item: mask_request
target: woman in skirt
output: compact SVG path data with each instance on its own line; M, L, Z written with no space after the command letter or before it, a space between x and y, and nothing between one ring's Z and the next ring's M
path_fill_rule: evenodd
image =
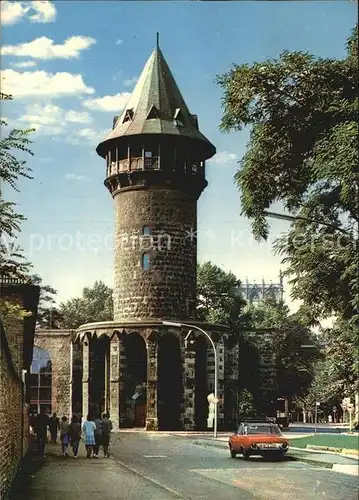
M91 454L94 449L95 444L95 437L94 432L95 434L96 425L91 415L88 415L86 420L84 422L82 428L84 435L85 446L87 451L87 458L90 458Z

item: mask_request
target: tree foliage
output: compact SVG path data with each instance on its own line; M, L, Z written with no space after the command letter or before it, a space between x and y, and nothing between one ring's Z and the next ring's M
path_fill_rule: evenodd
M275 384L273 388L273 398L286 397L292 400L296 397L305 394L313 379L307 374L312 372L313 366L320 357L317 338L307 327L303 326L296 315L291 315L287 306L282 302L278 302L272 298L268 298L256 306L249 306L248 310L253 328L261 329L269 329L271 338L271 347L274 357L274 366L276 371ZM261 338L258 334L257 347L261 352ZM302 345L313 345L312 349L304 349Z
M202 265L198 264L197 269L197 318L202 321L230 326L235 332L245 319L243 316L243 309L245 302L238 293L240 282L232 272L226 272L210 262L207 262Z
M259 239L267 238L269 230L265 212L275 202L280 202L291 214L302 218L293 223L290 233L276 243L276 250L284 255L288 266L286 274L292 277L293 298L303 300L306 314L311 321L334 314L353 319L357 313L359 304L358 254L359 188L358 159L358 29L356 26L347 42L347 56L342 60L316 58L308 53L284 51L278 59L253 64L236 65L227 73L216 78L223 91L223 115L221 127L224 131L241 130L248 125L251 129L250 141L235 178L241 193L242 212L252 221L253 234Z
M38 274L33 274L30 279L32 284L40 287L40 292L37 315L37 327L43 329L55 329L59 328L62 321L62 317L56 305L56 300L57 290L49 285L44 285L42 279Z
M63 328L76 329L82 324L94 322L109 321L113 319L113 290L101 281L96 281L92 287L84 287L81 297L71 299L59 305L59 311L62 319L59 325Z
M2 275L9 275L24 278L31 266L25 261L22 250L15 242L17 235L21 228L21 222L25 219L23 215L18 213L15 208L16 204L12 202L4 200L1 185L8 185L13 189L18 191L17 182L20 177L32 178L30 174L31 170L27 165L26 160L19 160L15 154L20 153L33 154L29 147L32 141L29 137L33 129L12 129L7 136L0 139L0 249L0 270ZM13 100L11 95L0 93L0 100ZM0 124L3 129L7 124L6 120L1 119Z

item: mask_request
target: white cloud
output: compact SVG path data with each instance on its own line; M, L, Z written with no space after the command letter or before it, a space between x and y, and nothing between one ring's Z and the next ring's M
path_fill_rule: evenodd
M3 25L11 25L15 24L24 18L28 18L31 22L38 23L43 23L54 22L56 17L56 10L55 5L48 1L34 1L30 2L12 1L1 1L1 21Z
M38 23L43 23L54 22L56 17L56 10L55 5L48 1L32 1L31 8L36 12L30 16L30 21Z
M115 45L119 45L123 44L123 40L119 39L115 42Z
M68 59L80 57L80 52L87 49L97 41L91 37L81 36L73 36L65 40L64 44L55 44L53 40L46 37L41 37L33 40L33 41L11 46L12 45L4 46L2 50L2 55L10 55L18 57L29 57L41 59L56 59L63 58Z
M225 151L224 152L220 152L215 155L214 157L207 161L221 165L224 165L231 162L238 160L238 156L234 153L230 153Z
M30 123L29 124L29 128L35 129L35 131L38 135L55 136L62 134L64 132L64 128L61 126L53 126L46 124L32 122Z
M36 66L36 62L34 61L23 61L25 62L12 63L12 66L19 68L25 68L34 67Z
M38 105L28 106L26 108L27 113L19 117L19 120L43 125L47 125L59 123L60 125L62 122L62 110L58 106L49 104L50 105L42 106Z
M90 178L86 176L73 174L74 173L68 173L65 175L65 179L70 181L73 180L78 181L89 180Z
M126 105L131 95L131 94L127 92L123 92L115 95L109 95L98 98L87 100L83 102L84 106L90 109L100 111L108 112L117 111L121 111Z
M84 128L82 129L74 130L71 135L67 138L67 142L74 145L78 145L89 144L93 145L101 141L105 137L109 130L98 130L90 128Z
M129 87L135 86L136 82L137 84L138 77L135 77L135 76L130 79L126 79L123 81L123 85Z
M14 24L20 20L26 13L30 9L20 2L14 2L4 1L0 3L1 7L1 20L2 24L6 25L10 25Z
M91 123L93 120L91 116L90 116L88 112L79 112L71 110L65 114L65 120L69 122L76 123Z
M2 92L12 94L15 98L27 96L50 96L54 98L66 95L93 94L95 90L84 83L82 75L64 72L52 74L44 71L26 72L21 73L10 69L2 71Z

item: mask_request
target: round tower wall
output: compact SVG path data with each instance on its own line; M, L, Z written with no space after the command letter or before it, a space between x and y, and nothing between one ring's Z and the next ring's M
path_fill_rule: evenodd
M122 190L115 195L115 265L114 288L114 320L125 321L149 319L190 319L195 317L197 246L196 238L197 224L197 199L179 190L162 188L141 189Z

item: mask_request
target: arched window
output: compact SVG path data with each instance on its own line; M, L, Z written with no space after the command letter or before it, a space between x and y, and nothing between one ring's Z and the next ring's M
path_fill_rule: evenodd
M151 235L151 228L147 226L144 226L142 229L142 235L146 236Z
M45 350L35 346L33 352L33 359L30 370L29 381L29 392L31 409L39 413L41 408L44 407L50 412L52 411L51 405L52 393L52 362L49 353Z
M146 252L142 254L141 262L141 266L144 271L148 270L150 266L150 254Z
M259 296L257 292L252 292L251 296L250 297L250 303L256 306L259 304Z

